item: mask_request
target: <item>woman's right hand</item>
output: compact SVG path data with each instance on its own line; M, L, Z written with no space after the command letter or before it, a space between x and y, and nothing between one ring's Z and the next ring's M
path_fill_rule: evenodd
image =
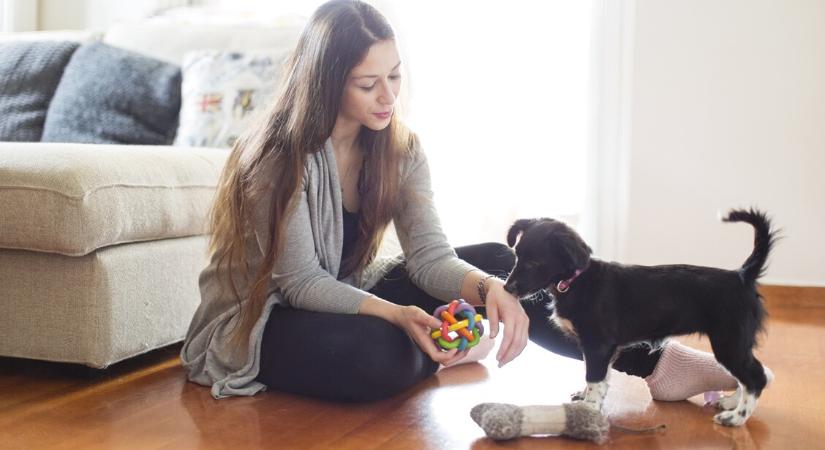
M431 330L440 328L441 322L417 306L403 306L395 304L374 296L371 296L363 300L358 313L380 317L405 331L419 347L424 352L434 361L445 366L451 365L467 356L467 351L460 351L454 349L444 352L430 336Z
M466 356L467 352L454 349L445 352L437 345L430 335L432 329L438 329L441 325L441 321L416 306L404 306L396 305L396 309L392 323L406 331L410 338L434 361L445 366L450 366Z

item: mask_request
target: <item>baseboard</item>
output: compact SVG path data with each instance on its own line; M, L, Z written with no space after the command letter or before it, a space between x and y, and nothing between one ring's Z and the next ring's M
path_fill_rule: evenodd
M759 290L765 299L767 307L825 307L825 287L796 286L780 285L760 285Z

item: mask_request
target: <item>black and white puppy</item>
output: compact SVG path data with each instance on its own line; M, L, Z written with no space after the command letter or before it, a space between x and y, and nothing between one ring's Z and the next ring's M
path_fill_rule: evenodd
M525 297L545 288L554 298L553 322L565 332L578 340L585 361L587 386L582 399L600 410L607 391L607 377L610 365L620 349L643 342L657 347L669 336L700 333L708 336L716 359L740 382L736 393L721 399L717 405L722 411L713 418L717 423L729 426L742 425L752 414L766 382L764 369L752 351L766 315L756 281L765 271L765 264L776 236L765 213L752 210L731 210L724 222L749 222L755 229L755 247L741 268L732 270L686 265L640 266L601 261L591 257L592 250L573 229L561 222L551 219L524 219L516 221L507 233L508 245L515 246L516 264L506 282L505 289L518 297Z

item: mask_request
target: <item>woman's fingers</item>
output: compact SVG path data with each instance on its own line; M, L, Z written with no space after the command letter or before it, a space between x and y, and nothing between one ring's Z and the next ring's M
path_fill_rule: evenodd
M462 351L456 351L456 353L442 362L440 363L446 367L453 365L467 356L468 352L466 349ZM457 349L451 349L452 351Z
M430 334L432 329L437 329L441 324L441 322L421 311L424 316L418 314L417 319L422 325L421 330L421 334L415 333L414 338L419 346L428 354L432 360L445 366L451 365L466 357L468 351L459 351L456 349L451 349L447 351L443 351L432 338Z
M502 317L505 327L503 339L496 356L498 362L498 366L501 367L510 362L522 352L527 343L527 334L529 327L529 318L517 302L506 306L507 310L502 312Z
M442 351L430 338L429 343L426 347L422 347L428 355L434 361L440 364L446 365L452 362L452 359L459 359L465 355L459 355L458 349L451 349L448 351ZM459 356L458 358L455 356Z
M496 357L497 361L499 362L498 367L502 367L507 362L510 360L505 360L505 356L509 356L510 348L512 346L515 333L515 327L511 324L505 324L505 330L503 339Z
M499 312L497 306L491 302L486 308L487 316L490 329L490 338L493 339L498 335L499 329Z
M529 328L529 318L527 321L523 320L520 320L513 324L514 325L512 333L506 332L506 334L510 334L512 338L509 346L499 360L499 367L503 366L511 361L521 354L527 344L527 331Z
M456 349L452 349L446 352L442 351L430 334L432 328L438 328L440 321L436 327L430 319L435 320L432 316L428 315L419 309L413 315L409 323L408 333L422 350L434 361L441 364L449 363L458 353ZM464 355L459 355L458 360Z

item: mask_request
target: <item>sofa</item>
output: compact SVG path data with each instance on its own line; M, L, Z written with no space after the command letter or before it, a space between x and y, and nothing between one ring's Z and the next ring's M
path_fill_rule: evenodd
M12 33L0 35L0 50L18 42L50 42L43 47L54 49L58 41L73 49L55 80L56 86L46 89L50 82L29 73L21 80L22 67L0 74L0 83L22 83L12 94L35 86L41 99L41 112L20 116L28 125L11 122L7 113L0 118L0 137L5 127L6 138L0 141L0 356L74 363L99 368L182 340L199 301L198 275L207 262L207 217L218 179L231 145L225 119L209 104L187 97L186 63L193 53L216 52L236 62L242 52L253 51L284 54L293 46L302 25L297 21L261 23L199 23L176 18L115 24L106 31ZM86 59L106 53L130 58L149 75L149 82L133 80L135 68L120 60L108 68L87 60L81 65L81 52ZM98 96L106 77L115 77L123 91ZM184 124L183 113L195 105L210 117ZM233 114L247 114L251 89L244 89L246 103L235 100ZM136 110L139 116L123 116L120 110L97 114L95 108ZM87 93L69 95L82 84ZM198 125L210 131L198 137ZM270 90L257 104L273 96ZM225 68L211 74L225 76ZM232 126L241 130L248 122ZM127 103L130 94L138 100ZM163 74L164 81L152 81Z

